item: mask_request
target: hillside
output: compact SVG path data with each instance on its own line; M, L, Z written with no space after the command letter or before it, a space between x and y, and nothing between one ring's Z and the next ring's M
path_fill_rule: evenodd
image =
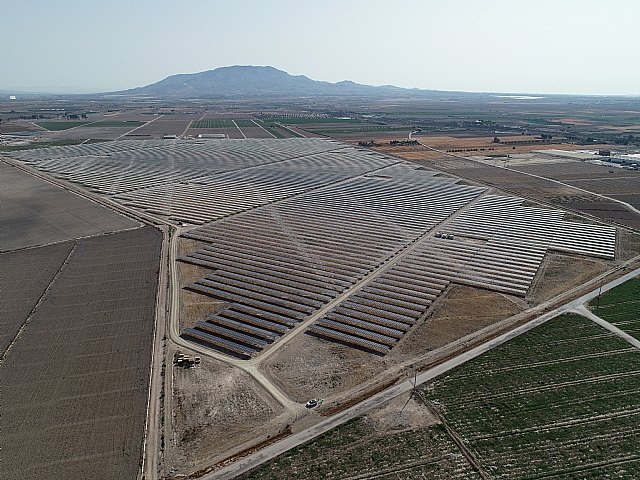
M197 73L172 75L156 83L116 93L130 95L145 95L163 97L201 97L205 98L235 96L330 96L387 95L395 93L426 92L422 90L404 89L392 86L374 86L359 84L349 81L334 83L313 80L303 75L294 76L270 66L230 66Z

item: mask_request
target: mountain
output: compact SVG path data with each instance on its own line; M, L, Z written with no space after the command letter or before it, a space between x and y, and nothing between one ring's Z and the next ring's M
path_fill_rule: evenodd
M392 86L374 86L359 84L349 81L335 83L313 80L303 75L294 76L270 66L229 66L198 73L172 75L154 84L113 93L124 95L145 95L157 97L191 97L204 98L238 96L329 96L388 95L392 93L424 92L425 91L404 89Z

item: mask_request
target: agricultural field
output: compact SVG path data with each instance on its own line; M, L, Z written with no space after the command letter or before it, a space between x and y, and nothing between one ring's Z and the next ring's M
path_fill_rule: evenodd
M281 130L285 134L289 136L301 138L305 137L300 133L296 131L291 128L283 126L277 126L274 128Z
M136 227L138 223L68 191L0 161L0 236L0 251L4 251L39 245Z
M492 186L516 195L520 195L534 200L552 204L564 209L572 210L592 215L603 220L613 221L633 228L640 229L640 216L619 203L585 192L577 190L569 186L560 185L551 180L524 175L514 170L508 170L467 159L440 156L440 158L413 158L413 162L457 176Z
M33 123L26 121L22 120L16 121L9 121L3 120L0 124L0 134L4 134L24 132L41 132L44 130ZM0 111L0 116L2 113Z
M22 144L4 145L0 145L0 152L10 152L28 150L43 148L47 148L57 146L64 146L77 145L83 142L80 140L55 140L51 141L46 141L27 143Z
M257 123L275 138L286 138L292 135L288 135L282 127L273 122L267 122L260 120L256 120L256 124Z
M547 163L542 164L538 163L535 158L521 165L511 167L521 172L530 173L561 181L585 190L601 194L627 202L640 209L640 172L627 170L615 166L601 165L585 162L566 160L551 164Z
M241 128L242 132L246 138L265 138L270 139L275 138L271 132L259 127L255 126L253 128L247 127Z
M260 118L266 122L275 122L287 125L331 124L360 123L363 121L357 118L323 117L313 117L291 116L264 116Z
M149 122L140 128L125 137L126 139L143 138L160 138L165 134L182 135L188 128L192 120L196 120L198 117L191 115L179 115L166 115Z
M283 454L240 477L244 480L279 479L295 473L295 478L385 478L402 479L475 478L520 479L546 478L587 480L604 478L635 479L640 475L640 455L636 452L640 434L640 352L621 339L587 319L575 314L564 314L438 378L411 400L399 397L378 410L372 411ZM618 292L617 299L621 301L632 294L630 286L624 294ZM405 408L412 412L408 418Z
M235 128L235 124L232 120L218 119L203 119L203 120L192 121L190 128L195 129L212 129Z
M627 333L640 340L640 278L636 277L613 289L600 296L598 299L591 301L589 306L596 315L619 328Z
M158 230L148 227L125 232L76 241L69 256L40 302L30 315L25 327L6 354L0 367L0 403L2 407L2 435L0 439L3 479L50 478L134 479L139 471L145 423L161 240ZM29 296L32 302L47 278L38 278ZM65 251L60 251L48 267L48 278ZM34 254L32 258L42 260L42 255ZM16 271L15 261L11 271Z
M143 125L147 122L142 121L128 120L121 120L123 121L115 120L99 120L101 121L94 122L90 124L81 125L82 128L92 127L93 128L107 128L126 127L132 129Z
M193 128L192 124L187 131L187 135L194 136L194 137L200 134L222 134L231 139L241 139L245 138L240 130L233 125L232 127L228 128Z
M241 128L247 127L251 128L255 128L256 124L250 119L235 119L234 121L237 126Z
M481 478L466 460L446 430L431 414L425 406L413 400L399 398L365 417L357 418L303 445L293 449L271 461L238 478L245 480L276 480L293 477L297 480L340 479L350 478L357 479L380 478L395 480L429 479L434 480L461 480Z
M82 126L87 125L91 121L39 121L35 124L47 130L52 131L59 131Z
M618 478L635 479L640 475L640 456L637 449L640 439L640 352L623 340L583 317L567 313L457 368L427 387L425 393L427 401L436 408L443 420L461 439L491 478L512 479L535 478L566 478L585 479Z
M39 248L27 249L14 252L0 253L0 295L1 300L0 305L0 357L4 355L8 347L23 325L29 314L67 258L73 247L73 242L66 242Z

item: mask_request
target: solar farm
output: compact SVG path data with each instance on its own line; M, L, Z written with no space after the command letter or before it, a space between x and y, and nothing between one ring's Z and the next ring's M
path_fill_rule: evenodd
M616 254L616 231L615 227L566 220L564 211L528 204L524 199L505 195L400 160L331 140L294 138L281 140L128 141L60 147L13 153L12 157L53 176L159 218L178 227L183 238L197 245L178 260L199 267L200 277L183 285L184 290L226 302L223 308L181 328L182 336L222 354L247 360L296 331L383 356L401 342L451 284L465 285L525 298L549 251L612 260Z

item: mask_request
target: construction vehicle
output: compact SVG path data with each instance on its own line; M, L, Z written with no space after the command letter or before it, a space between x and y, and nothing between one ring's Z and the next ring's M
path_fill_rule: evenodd
M174 364L178 366L183 366L181 367L188 368L193 367L201 363L201 358L198 356L184 354L180 352L176 352L174 355Z

